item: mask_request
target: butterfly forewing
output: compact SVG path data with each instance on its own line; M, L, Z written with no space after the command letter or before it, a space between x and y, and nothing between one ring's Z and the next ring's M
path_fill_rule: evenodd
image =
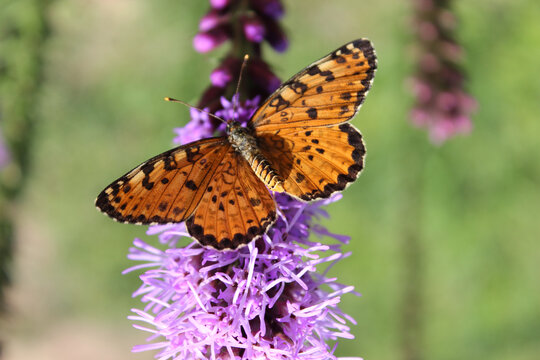
M96 200L96 206L102 211L116 220L123 222L142 224L148 224L155 223L159 224L181 222L191 215L197 206L221 160L228 151L224 145L228 144L225 138L213 138L202 140L173 149L159 155L147 161L114 182L102 191Z
M370 88L377 65L374 51L370 42L364 39L360 39L347 44L309 66L286 82L274 93L267 100L255 113L252 117L251 126L256 129L257 133L275 131L289 127L324 126L342 123L354 116Z
M201 244L219 249L233 249L245 244L265 233L267 229L276 219L276 209L274 201L265 185L254 173L245 159L229 145L227 153L222 159L199 204L193 215L186 222L188 230Z

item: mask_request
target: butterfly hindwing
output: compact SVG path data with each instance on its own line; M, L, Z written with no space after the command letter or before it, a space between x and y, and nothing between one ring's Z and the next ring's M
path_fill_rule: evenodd
M140 165L114 182L102 191L96 200L96 206L102 211L117 221L140 224L160 224L181 222L191 215L197 206L221 160L225 155L228 149L223 145L228 144L225 138L211 138L194 142L168 151L156 156Z
M374 49L368 40L360 39L348 43L304 69L287 81L267 99L263 105L253 114L250 125L259 133L275 131L290 127L317 126L326 126L345 122L355 115L370 88L377 65Z
M265 185L254 173L245 159L229 145L228 150L217 169L192 217L187 219L186 224L189 232L203 245L219 249L234 249L249 242L265 233L268 228L276 219L276 207L273 199Z
M262 134L259 138L259 145L262 152L275 167L284 180L282 185L285 192L295 197L308 201L320 198L326 198L335 192L344 190L348 185L355 180L363 168L365 149L361 134L349 123L325 127L318 127L306 129L296 128L283 129L278 135Z

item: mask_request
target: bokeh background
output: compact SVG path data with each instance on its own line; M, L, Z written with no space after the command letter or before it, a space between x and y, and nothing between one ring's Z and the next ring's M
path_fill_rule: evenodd
M467 88L478 103L472 134L455 138L438 147L429 143L425 132L411 126L407 117L414 100L407 81L414 69L411 3L398 0L285 0L287 13L283 21L290 39L290 51L280 55L268 50L266 58L283 80L315 60L353 38L368 37L375 43L380 67L367 101L353 122L364 134L368 149L367 168L359 180L345 192L343 200L328 207L331 218L324 222L333 231L350 235L353 255L332 269L341 282L354 285L363 297L344 296L341 307L359 322L352 330L356 339L339 341L338 355L382 360L449 359L531 360L540 358L540 78L540 3L536 0L455 0L453 8L460 21L456 34L466 54L463 64L468 75ZM114 223L94 210L93 199L109 182L147 158L171 147L173 128L188 122L188 109L162 100L167 95L195 103L209 82L208 75L218 63L219 55L201 55L192 49L192 39L208 6L207 1L167 0L58 0L52 1L0 0L0 28L11 36L0 38L0 69L16 63L16 76L2 77L0 104L6 108L22 100L34 123L32 143L26 143L30 161L19 196L1 206L14 221L15 242L5 309L1 323L2 358L11 360L34 359L152 359L153 353L130 354L130 346L144 342L145 334L132 328L126 317L138 302L130 296L139 285L137 274L121 275L121 271L132 264L125 258L133 237L144 236L145 228ZM49 26L44 43L40 43L40 11ZM27 55L43 59L35 70Z

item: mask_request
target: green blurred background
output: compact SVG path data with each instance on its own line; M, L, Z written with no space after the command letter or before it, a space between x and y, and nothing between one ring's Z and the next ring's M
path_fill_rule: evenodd
M495 0L455 1L454 8L460 20L457 35L466 53L464 65L469 77L467 88L479 103L471 136L454 138L438 148L428 143L426 133L407 124L413 94L405 84L413 69L410 2L397 0L286 0L287 13L283 21L290 38L290 50L280 56L267 49L267 59L283 80L326 53L355 38L368 37L375 43L380 67L367 101L353 123L363 132L369 150L365 173L345 194L343 200L329 207L330 219L324 223L332 230L353 237L346 249L354 254L332 270L342 283L353 284L363 297L344 296L341 307L359 322L352 329L356 340L340 341L338 355L380 360L401 359L519 359L540 359L540 120L540 3L536 0ZM16 241L7 309L1 328L5 359L152 359L153 353L130 354L131 346L143 342L146 334L132 328L126 317L139 301L129 298L139 284L137 274L121 275L121 271L132 264L125 258L133 237L144 236L144 228L117 224L96 212L92 201L105 185L132 167L171 146L172 128L185 124L189 115L187 108L162 101L165 95L195 103L209 82L208 77L225 48L206 56L195 52L191 46L200 18L208 8L207 1L165 0L56 0L45 10L50 32L43 48L43 77L34 102L35 137L31 150L32 165L22 196L9 209L15 220ZM0 14L14 16L25 26L32 27L36 16L29 0L0 0ZM24 55L25 48L12 47Z

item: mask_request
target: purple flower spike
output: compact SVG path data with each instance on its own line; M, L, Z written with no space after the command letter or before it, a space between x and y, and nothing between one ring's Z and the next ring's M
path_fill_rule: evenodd
M331 347L326 343L341 338L352 339L348 324L356 322L338 308L342 294L355 293L353 287L340 284L326 274L336 262L350 255L342 252L341 246L349 241L348 237L332 233L316 222L319 218L329 216L322 207L339 199L341 194L322 201L306 203L298 201L284 194L274 193L279 216L274 225L260 238L235 251L220 251L202 247L192 240L183 248L189 235L184 223L149 227L147 235L157 235L164 251L136 238L127 258L141 262L125 271L143 270L141 287L134 293L145 305L134 310L130 319L136 322L135 327L150 333L147 344L134 347L132 351L158 350L156 357L162 360L175 359L245 360L252 359L279 360L334 360L335 345ZM210 0L212 9L199 23L200 32L194 39L194 47L201 52L210 51L230 38L233 45L223 61L210 75L212 86L208 87L197 106L227 121L234 120L245 126L259 105L259 99L272 93L281 83L261 56L260 42L267 40L276 50L283 51L289 46L284 33L275 20L284 13L279 0L251 0L243 6L235 6L236 0ZM203 112L191 109L191 121L183 128L177 128L175 142L182 144L215 135L225 135L225 125ZM251 56L245 71L246 79L231 101L223 95L234 93L241 65L237 52L238 43ZM231 19L241 19L242 31L232 31ZM316 272L318 265L326 269L322 274ZM318 240L326 236L325 244Z
M226 26L220 26L207 32L203 32L196 35L193 40L193 45L196 51L203 53L209 52L217 47L226 41L229 37L229 32Z
M419 64L417 73L411 84L416 97L416 106L411 112L411 119L413 124L427 129L431 141L436 144L440 144L458 133L469 133L472 127L470 115L474 108L474 100L464 92L464 76L457 62L462 58L462 49L453 38L452 33L456 26L456 21L455 17L448 8L448 2L428 0L416 0L416 32L418 36L418 60Z
M159 340L153 343L134 347L133 351L160 350L156 357L160 359L295 359L318 360L337 359L325 341L352 337L346 322L354 323L353 319L341 312L337 306L343 294L354 293L353 287L339 284L332 279L314 272L317 265L326 264L330 266L349 255L341 253L340 244L326 245L309 239L310 228L316 228L318 234L332 237L344 243L349 242L346 237L331 234L325 229L314 224L315 219L326 214L320 207L334 201L339 197L308 204L299 202L279 193L276 199L282 210L281 217L269 234L237 251L222 252L201 248L195 241L183 248L172 248L163 252L136 238L128 258L144 262L125 271L149 268L141 277L143 284L135 293L146 304L143 310L135 309L130 319L142 324L133 325L152 334L148 341ZM154 233L159 232L160 241L171 244L185 235L185 228L182 224L149 228Z
M258 43L262 42L266 34L266 30L264 24L256 17L249 17L245 16L241 18L244 33L247 39L252 42Z

